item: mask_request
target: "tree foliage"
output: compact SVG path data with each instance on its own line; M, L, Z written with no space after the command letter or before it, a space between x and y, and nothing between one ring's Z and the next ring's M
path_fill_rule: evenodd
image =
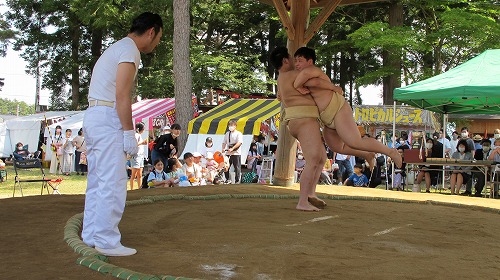
M33 114L35 113L35 109L33 105L29 105L26 103L22 101L12 100L0 98L0 114L5 115L16 115L18 112L20 116L21 116Z
M407 84L441 73L469 59L487 49L499 47L500 27L500 6L489 0L393 0L392 1L340 7L336 10L310 42L309 46L317 49L318 59L317 64L323 67L333 81L343 87L353 104L361 103L358 87L373 84L382 85L383 78L397 74ZM19 33L14 42L15 49L21 50L28 64L28 73L35 75L40 70L43 87L51 91L51 109L84 108L93 65L101 53L107 46L126 35L132 18L141 12L149 10L159 13L164 20L164 34L160 44L152 55L143 55L138 78L137 95L143 98L174 97L173 60L173 0L117 0L113 1L101 0L88 1L82 0L7 0L10 11L5 15L9 22ZM269 94L272 90L274 71L267 61L269 51L277 46L286 44L286 38L274 8L254 0L218 0L196 1L192 0L190 14L190 64L192 72L192 91L202 100L214 87L246 94L255 93ZM389 27L389 5L397 1L402 3L404 12L403 27ZM401 59L401 66L384 62L387 55ZM0 19L0 37L6 24ZM318 14L320 10L312 10L312 18Z

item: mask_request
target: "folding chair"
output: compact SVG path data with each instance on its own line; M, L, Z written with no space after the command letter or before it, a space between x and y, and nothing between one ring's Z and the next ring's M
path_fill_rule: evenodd
M48 186L52 187L53 191L60 194L57 188L48 182L52 182L50 178L46 178L42 165L39 159L35 158L36 159L13 160L13 162L15 173L15 179L13 191L13 198L15 194L16 187L18 187L21 193L21 197L23 194L21 183L28 183L41 182L41 194L43 194L43 189L46 188L49 194ZM20 170L27 170L32 171L39 170L41 174L41 178L37 179L21 179Z
M483 189L483 197L495 198L495 191L498 191L498 187L494 185L496 185L500 184L499 176L500 174L500 164L495 164L494 167L492 165L491 172L491 180L488 184L487 180Z

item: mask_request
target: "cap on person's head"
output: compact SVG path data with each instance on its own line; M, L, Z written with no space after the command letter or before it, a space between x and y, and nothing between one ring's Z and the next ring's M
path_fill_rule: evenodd
M163 130L170 130L171 129L169 125L167 125L163 127Z
M213 142L213 141L211 137L207 137L205 142Z
M199 157L202 157L201 153L197 152L194 152L192 153L193 157L197 157L195 158Z

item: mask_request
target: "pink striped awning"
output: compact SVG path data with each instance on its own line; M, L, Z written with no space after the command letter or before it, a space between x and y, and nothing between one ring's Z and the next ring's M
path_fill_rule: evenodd
M173 124L175 121L175 98L161 98L159 99L146 99L132 104L132 117L134 123L147 121L146 125L146 129L151 129L154 127L162 126L168 124ZM196 97L194 96L192 97L193 118L197 116L198 109ZM160 119L158 122L153 123L154 118Z
M175 98L162 98L160 99L148 99L142 100L133 104L132 105L132 117L134 120L134 122L139 122L146 118L153 118L161 115L175 108Z

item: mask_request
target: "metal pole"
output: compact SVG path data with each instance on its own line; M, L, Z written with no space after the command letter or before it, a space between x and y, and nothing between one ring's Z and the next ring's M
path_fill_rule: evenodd
M445 144L444 146L445 140L446 131L447 119L447 114L443 114L443 132L442 136L443 152L443 158L445 158ZM442 175L442 188L444 191L445 187L445 166L443 166Z
M395 140L396 142L395 136L396 118L396 101L394 101L393 104L393 131L392 135L393 141L392 139L393 147L391 148L395 148ZM392 171L392 185L394 188L395 171L395 167L394 160L391 161Z

